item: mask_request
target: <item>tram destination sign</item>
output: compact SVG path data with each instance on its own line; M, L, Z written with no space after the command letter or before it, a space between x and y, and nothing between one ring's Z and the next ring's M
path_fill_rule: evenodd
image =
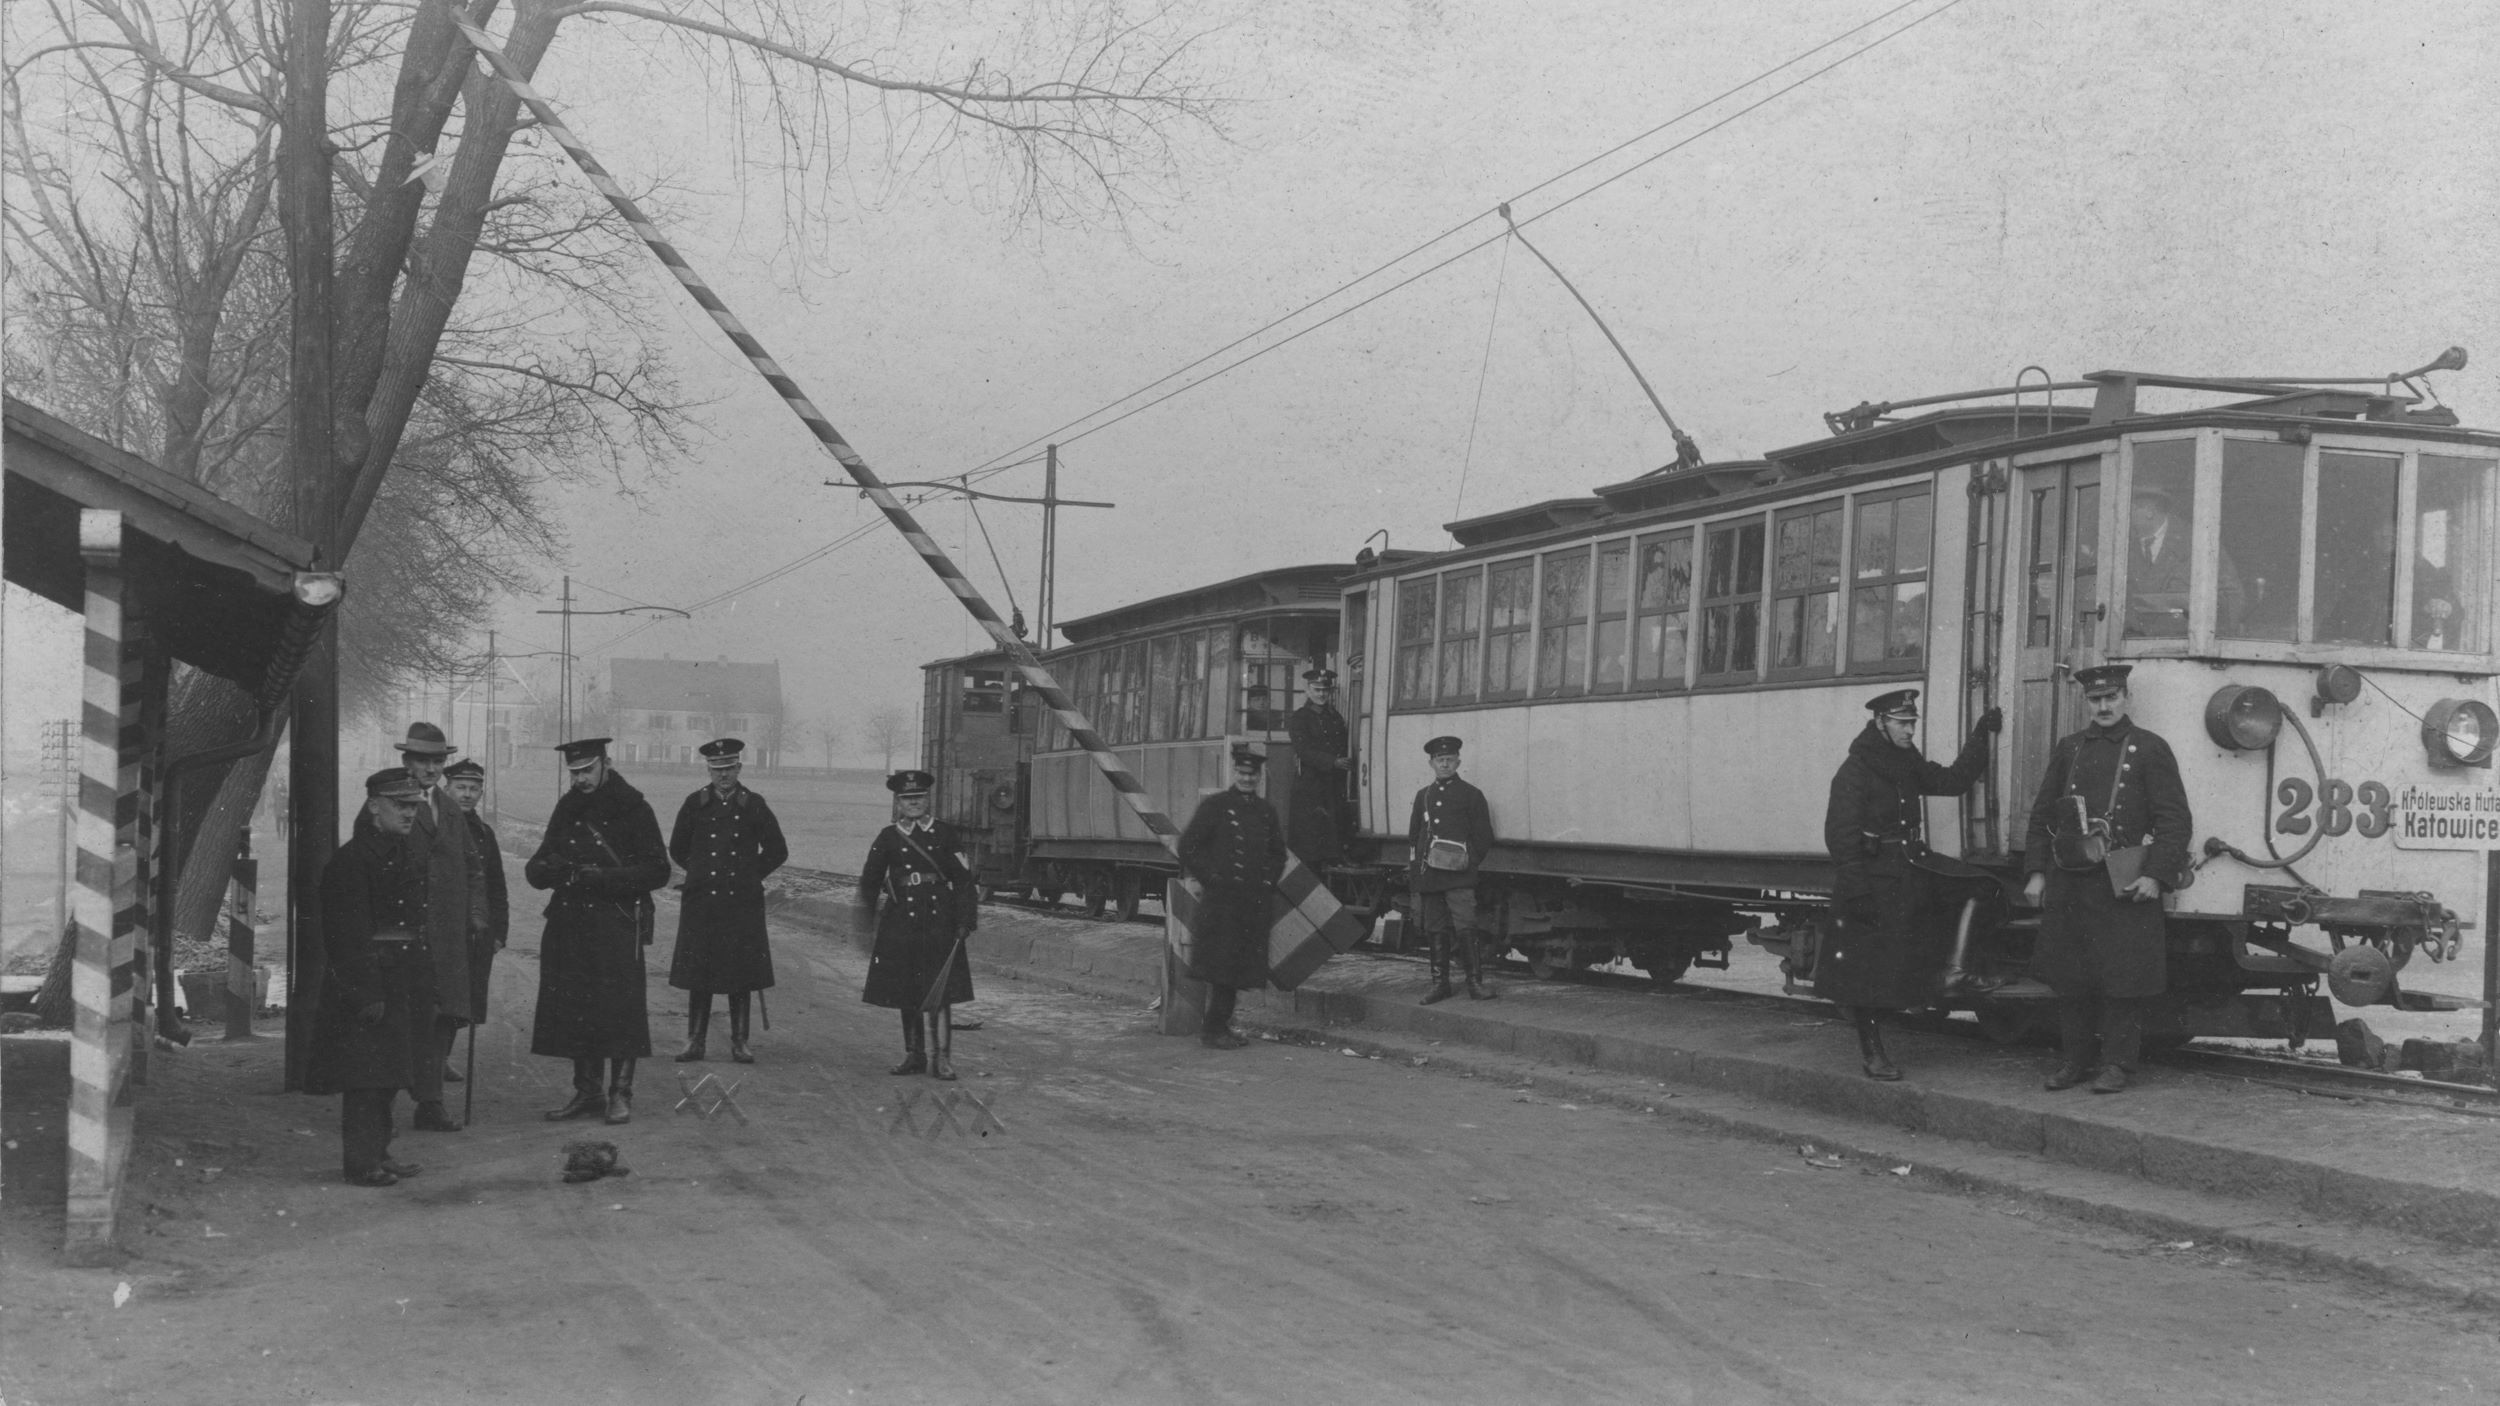
M2391 831L2398 847L2417 849L2467 850L2500 849L2500 784L2477 787L2406 786L2398 793Z

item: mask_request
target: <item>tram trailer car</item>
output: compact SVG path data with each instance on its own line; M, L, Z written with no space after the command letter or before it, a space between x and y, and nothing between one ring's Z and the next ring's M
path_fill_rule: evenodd
M1980 711L2002 705L2006 720L1989 771L1968 795L1929 800L1928 844L1997 873L2008 901L1968 911L1975 967L2005 984L1968 1005L2002 1039L2037 1027L2049 992L2025 973L2037 916L2016 910L2028 814L2053 741L2083 725L2070 670L2107 659L2133 664L2133 716L2173 746L2194 811L2194 882L2167 897L2171 986L2156 1019L2161 1033L2301 1039L2330 1030L2337 1001L2440 1010L2472 1003L2405 990L2399 969L2417 956L2448 958L2485 911L2485 850L2500 845L2500 783L2495 783L2495 476L2500 439L2387 384L2374 390L2105 372L2040 393L1979 392L1826 416L1831 435L1752 460L1671 467L1589 493L1449 524L1456 550L1376 567L1348 583L1344 609L1361 821L1391 887L1400 884L1409 798L1431 778L1421 743L1442 732L1463 737L1465 775L1487 794L1498 838L1485 871L1487 912L1541 976L1624 958L1663 982L1726 959L1739 933L1781 956L1791 990L1808 994L1833 871L1821 837L1829 781L1879 691L1920 687L1930 756L1949 761ZM2144 392L2223 401L2155 413ZM2141 545L2167 507L2158 559Z
M1040 656L1160 810L1184 826L1203 795L1230 784L1229 747L1247 741L1266 750L1263 794L1282 818L1303 778L1289 745L1288 718L1303 700L1304 670L1340 667L1338 645L1347 563L1274 568L1060 623L1067 644ZM939 777L938 814L966 831L979 883L991 894L1030 894L1048 903L1073 894L1091 914L1130 917L1178 871L1172 857L1101 777L1098 766L1015 673L1005 652L989 651L924 665L924 765ZM1379 887L1377 865L1364 864L1322 874L1340 894Z

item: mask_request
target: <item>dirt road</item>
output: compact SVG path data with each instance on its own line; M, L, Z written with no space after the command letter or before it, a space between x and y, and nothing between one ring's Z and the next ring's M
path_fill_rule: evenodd
M84 1402L1689 1402L2202 1402L2483 1399L2500 1390L2500 1335L2462 1315L1928 1189L1873 1167L1818 1168L1791 1148L1704 1136L1669 1118L1569 1103L1527 1087L1277 1042L1225 1054L1154 1034L1140 1009L990 980L974 1008L989 1026L958 1038L962 1099L933 1107L945 1085L883 1073L899 1051L894 1017L856 1003L862 964L845 946L789 933L756 1066L646 1064L636 1122L616 1130L539 1121L563 1095L564 1065L524 1052L536 967L517 946L497 967L497 1018L479 1044L478 1125L458 1135L401 1134L425 1174L389 1191L338 1184L335 1101L276 1094L276 1046L202 1047L167 1059L140 1115L126 1266L57 1270L13 1152L0 1381L12 1406ZM749 1124L670 1113L680 1069L735 1078ZM634 1175L570 1187L556 1179L558 1147L577 1136L614 1136ZM47 1111L11 1091L9 1136L35 1140ZM655 1036L673 1051L678 1007L654 977ZM35 1057L11 1048L14 1079Z

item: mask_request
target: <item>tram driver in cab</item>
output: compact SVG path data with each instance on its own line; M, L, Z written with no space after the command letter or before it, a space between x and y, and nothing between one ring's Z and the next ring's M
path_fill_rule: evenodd
M2193 513L2184 485L2175 488L2139 478L2132 488L2129 508L2126 635L2133 638L2186 638L2193 554ZM2220 551L2217 566L2218 618L2225 634L2236 630L2247 611L2246 589L2228 551Z

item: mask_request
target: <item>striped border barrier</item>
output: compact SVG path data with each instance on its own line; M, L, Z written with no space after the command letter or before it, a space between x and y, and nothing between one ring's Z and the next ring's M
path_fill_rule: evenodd
M65 1250L74 1256L109 1247L129 1140L129 1117L123 1098L132 1063L132 1016L135 997L135 753L124 744L134 702L127 694L134 674L124 620L125 582L121 566L122 516L118 511L86 509L79 516L80 549L86 563L81 767L76 832L74 915L76 942L71 981L74 1014L67 1130L67 1220Z
M1177 853L1179 829L1162 813L1023 638L1019 638L796 383L639 208L491 38L464 18L456 18L461 33L644 243L899 532L937 578L1008 657L1139 820L1167 850ZM1359 941L1363 929L1298 858L1291 858L1280 886L1293 906L1279 920L1291 930L1296 949L1314 941L1326 950L1309 960L1310 967Z

